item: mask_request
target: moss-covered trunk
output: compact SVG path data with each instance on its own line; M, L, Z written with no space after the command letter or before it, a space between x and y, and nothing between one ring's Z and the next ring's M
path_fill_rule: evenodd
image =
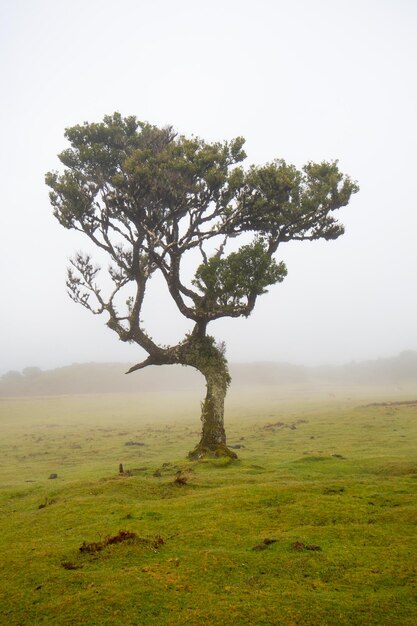
M206 379L206 396L202 406L202 412L201 416L202 426L201 440L197 446L190 454L190 458L198 459L208 455L237 457L236 453L228 449L226 443L226 436L224 426L224 403L227 389L231 379L223 352L214 343L213 338L207 336L203 338L194 338L190 341L187 351L188 363L200 371Z
M200 445L210 449L214 449L219 446L226 444L226 436L224 426L224 404L227 388L224 378L219 372L215 374L210 374L206 376L206 396L202 406L202 413L201 417L202 425L202 433Z
M229 377L227 369L225 373L220 371L213 373L205 374L207 391L205 399L202 403L202 412L201 416L202 426L202 430L201 439L195 450L190 453L190 458L198 459L208 455L237 457L237 455L226 446L226 435L224 425L224 404L228 383Z

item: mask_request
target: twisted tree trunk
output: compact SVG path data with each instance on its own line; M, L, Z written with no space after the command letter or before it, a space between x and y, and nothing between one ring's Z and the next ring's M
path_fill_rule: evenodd
M200 445L209 448L213 448L226 444L226 436L224 426L224 403L226 392L226 386L222 377L218 375L206 375L206 397L202 405L202 413L201 417L202 425L202 433Z
M227 362L222 351L214 345L214 340L210 337L205 337L193 341L193 358L188 362L203 374L206 380L206 396L202 406L201 420L202 424L202 432L200 441L194 450L188 454L190 459L199 459L207 455L214 456L228 456L232 458L237 458L236 453L229 449L226 444L226 436L224 426L224 401L231 378L228 369Z
M231 458L237 458L237 454L227 447L224 425L224 400L231 380L227 363L222 346L216 346L214 338L203 334L189 334L183 342L171 348L154 350L146 360L130 368L128 373L153 365L166 365L179 364L194 367L206 378L206 396L201 405L202 432L200 441L194 450L188 454L190 459L198 460L205 456L227 456Z

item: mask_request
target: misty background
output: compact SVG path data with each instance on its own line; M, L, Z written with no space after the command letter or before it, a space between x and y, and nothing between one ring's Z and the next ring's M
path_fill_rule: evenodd
M417 378L417 351L404 351L398 356L336 366L303 366L285 363L232 363L230 367L232 378L231 393L241 401L247 390L253 395L257 389L264 395L272 390L280 396L290 394L300 399L306 396L318 395L351 399L349 395L371 394L372 398L392 396L415 394L415 385ZM9 371L0 378L0 397L49 396L53 395L155 392L159 394L166 392L203 392L204 378L194 368L165 366L148 368L142 371L138 377L120 375L128 369L128 364L114 363L84 363L75 364L44 371L37 367L25 367L22 372Z
M65 148L64 128L85 121L94 122L115 111L158 125L172 124L180 134L195 134L209 141L226 140L242 134L246 139L247 165L264 163L278 157L299 167L308 161L339 159L340 169L359 182L361 190L338 215L347 233L335 242L291 243L279 249L277 259L287 262L288 278L261 297L250 319L222 320L211 324L210 333L226 341L228 359L233 362L272 361L314 366L332 363L339 365L356 360L384 359L417 349L416 230L417 112L417 4L412 0L257 0L214 0L210 3L187 0L87 0L68 3L46 0L17 0L0 5L1 146L0 265L0 374L32 366L49 369L85 362L138 362L144 355L139 347L122 343L105 325L105 317L96 317L67 298L65 284L67 261L75 251L89 247L80 235L63 229L53 217L44 180L45 172L61 167L56 155ZM180 340L188 326L157 282L144 314L145 325L155 340L166 343Z

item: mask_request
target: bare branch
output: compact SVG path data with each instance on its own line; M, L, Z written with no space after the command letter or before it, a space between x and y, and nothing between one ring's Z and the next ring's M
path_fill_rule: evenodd
M95 278L101 268L94 266L91 261L91 257L87 254L78 253L75 258L70 260L71 265L75 268L75 272L69 267L67 271L67 279L66 283L69 295L73 301L80 304L95 314L101 314L105 307L105 303L101 295L101 290L95 282ZM91 305L89 301L90 295L94 295L100 306L98 308Z
M226 234L223 241L219 247L216 251L215 257L220 258L223 256L225 249L226 244L227 244L228 237Z
M207 255L204 250L203 246L203 242L201 240L199 243L200 254L201 253L203 260L204 264L208 265L207 264L208 262L208 258Z
M147 367L154 364L154 362L151 356L149 356L146 360L131 367L125 374L129 374L135 371L146 368Z

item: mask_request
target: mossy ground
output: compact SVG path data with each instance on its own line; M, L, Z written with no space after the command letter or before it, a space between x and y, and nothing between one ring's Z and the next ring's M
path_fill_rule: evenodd
M344 393L335 398L258 392L234 394L227 407L228 444L239 445L237 462L227 457L194 463L185 459L198 440L197 398L172 394L163 400L156 394L0 400L1 457L0 540L0 622L11 626L43 624L72 625L258 624L273 625L414 625L417 621L417 406L365 407L376 396L357 398ZM79 552L83 542L102 542L122 530L137 534L138 539L107 545L99 552ZM318 546L320 550L296 549L297 544ZM125 474L119 475L119 463L123 463ZM187 480L174 482L178 474Z

